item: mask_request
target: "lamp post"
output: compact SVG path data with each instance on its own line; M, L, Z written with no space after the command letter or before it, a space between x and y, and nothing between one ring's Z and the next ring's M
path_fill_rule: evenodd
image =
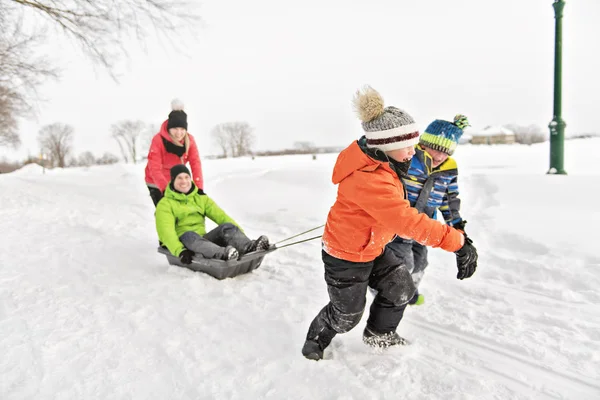
M550 168L547 174L566 174L564 167L564 133L566 124L562 117L562 26L563 10L566 3L562 0L554 0L553 6L555 14L555 51L554 74L554 103L553 118L549 125L550 133Z

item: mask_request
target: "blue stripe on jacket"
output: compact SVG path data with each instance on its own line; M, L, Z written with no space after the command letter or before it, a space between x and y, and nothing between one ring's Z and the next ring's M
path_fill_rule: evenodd
M433 186L429 194L426 205L424 210L419 210L434 218L435 218L435 210L440 209L446 224L453 225L462 221L460 214L460 199L458 198L459 190L457 181L458 177L458 171L456 162L451 156L442 164L432 171L431 164L432 161L431 156L418 145L415 145L415 155L412 160L410 168L408 172L408 178L404 180L409 202L414 207L425 182L428 177L433 174L435 178Z

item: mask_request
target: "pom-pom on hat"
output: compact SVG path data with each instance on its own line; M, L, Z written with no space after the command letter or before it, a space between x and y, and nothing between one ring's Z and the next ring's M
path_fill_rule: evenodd
M361 121L366 138L367 147L380 149L384 152L413 146L418 143L419 137L418 127L413 119L409 114L402 110L392 106L385 107L383 99L377 91L369 86L365 86L362 90L357 91L353 100L353 104L356 112Z
M172 110L169 115L168 120L167 129L179 127L184 128L187 130L188 126L187 121L187 115L184 111L184 105L182 101L178 99L172 99L171 106Z

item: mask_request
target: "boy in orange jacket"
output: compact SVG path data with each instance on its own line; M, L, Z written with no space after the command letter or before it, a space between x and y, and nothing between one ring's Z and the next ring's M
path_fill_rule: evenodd
M394 106L385 107L381 95L369 86L355 96L354 104L366 136L353 143L339 154L332 176L333 183L339 185L337 198L329 213L324 231L322 256L330 301L318 314L310 325L301 353L308 359L319 360L323 358L323 352L337 333L345 333L355 327L361 319L366 303L366 291L369 286L377 292L370 309L369 319L363 333L363 342L374 347L385 347L406 344L405 340L397 334L396 330L408 302L413 296L416 290L409 272L386 246L397 235L431 247L437 247L457 253L458 279L468 278L474 273L477 265L476 247L457 230L434 220L410 207L400 177L406 175L420 133L412 117Z

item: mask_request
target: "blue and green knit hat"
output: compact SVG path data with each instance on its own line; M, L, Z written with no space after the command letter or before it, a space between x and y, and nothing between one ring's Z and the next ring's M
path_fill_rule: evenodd
M420 137L420 144L445 153L449 155L452 155L458 144L459 140L463 133L463 129L468 126L470 126L466 116L459 114L454 117L454 122L451 122L443 120L436 120L428 126Z

